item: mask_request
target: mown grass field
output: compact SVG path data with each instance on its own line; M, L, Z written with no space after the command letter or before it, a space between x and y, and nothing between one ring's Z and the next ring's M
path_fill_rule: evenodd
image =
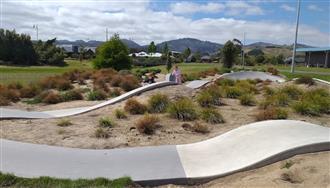
M92 69L91 63L89 61L85 61L81 62L74 60L66 60L66 61L68 65L66 66L61 67L53 66L30 66L26 67L12 66L0 66L0 83L4 83L19 82L23 84L33 82L45 77L63 73L74 69Z
M91 61L86 61L80 62L76 60L66 60L68 65L63 67L45 66L32 66L28 67L6 66L0 66L0 83L5 83L19 82L23 84L33 82L45 77L63 73L75 69L92 69ZM297 77L305 76L309 76L325 80L330 81L330 69L322 68L297 66L296 69L297 73L293 74L290 73L290 66L279 65L273 67L277 68L281 74L287 76L289 79ZM183 73L189 74L207 70L213 68L221 69L221 64L215 63L205 64L197 63L193 63L185 64L178 64ZM133 72L139 69L158 68L162 70L162 73L167 73L166 67L164 65L158 66L142 68L138 67L133 68ZM261 66L247 67L245 68L249 69L267 69L268 65ZM237 68L241 68L240 66L236 66ZM298 72L303 71L305 72Z

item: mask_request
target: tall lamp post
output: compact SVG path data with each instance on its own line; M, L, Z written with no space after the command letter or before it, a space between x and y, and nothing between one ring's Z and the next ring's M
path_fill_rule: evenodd
M293 48L292 62L291 65L291 73L294 73L295 63L296 48L297 42L298 28L299 24L300 8L300 4L301 0L297 0L297 10L296 25L295 36L295 40Z
M38 25L33 25L33 27L36 31L36 36L38 42Z

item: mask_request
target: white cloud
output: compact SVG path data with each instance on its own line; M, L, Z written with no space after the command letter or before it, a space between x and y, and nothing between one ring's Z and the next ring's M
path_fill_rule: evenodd
M242 14L249 15L263 15L264 13L264 11L258 6L249 4L245 2L241 1L229 1L226 3L226 7L227 11L226 10L227 15L238 15Z
M39 25L39 37L44 40L54 37L61 39L75 40L79 39L84 40L105 40L105 28L108 27L111 34L117 32L123 38L131 38L135 41L141 44L147 44L151 41L160 42L167 40L189 37L212 41L220 43L224 43L228 40L235 38L241 38L243 31L247 32L247 37L249 41L259 41L272 42L282 44L289 44L293 43L294 31L294 25L284 22L256 21L249 21L240 19L228 18L204 18L195 20L185 17L176 15L171 12L160 12L152 11L149 7L149 3L144 1L124 3L116 2L107 2L103 1L90 3L90 1L78 4L61 2L45 3L41 1L34 3L10 2L3 2L3 27L7 29L17 29L15 31L30 34L35 40L35 32L32 27L35 23ZM319 46L329 45L330 42L329 33L322 32L312 26L301 25L299 32L299 42Z
M281 5L281 8L286 11L293 12L295 11L295 8L286 4Z
M316 11L323 11L323 9L322 9L316 5L312 4L307 7L309 10Z
M219 3L214 3L210 2L206 4L201 4L190 2L178 2L170 5L171 12L175 13L176 14L191 14L200 12L205 13L216 13L221 11L224 9L224 5Z

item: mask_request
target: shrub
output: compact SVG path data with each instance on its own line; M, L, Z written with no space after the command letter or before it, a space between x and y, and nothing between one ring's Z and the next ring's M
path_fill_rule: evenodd
M200 114L201 118L207 122L213 124L223 123L225 122L223 117L222 116L218 111L214 109L206 108L207 109L203 109Z
M73 87L71 84L70 80L65 79L64 77L58 76L54 76L52 77L48 77L41 80L38 85L43 89L52 89L65 90L72 89Z
M105 100L107 98L107 94L102 90L92 90L94 91L90 91L87 96L88 100L92 101L99 100Z
M19 90L23 88L23 85L19 82L14 82L7 85L8 90L9 89Z
M289 104L290 100L289 96L285 93L277 93L277 94L271 97L272 103L276 106L282 106L280 107L287 106Z
M120 96L121 94L121 90L117 88L115 88L111 90L109 94L109 96L114 97Z
M269 107L268 109L262 110L256 115L256 119L259 121L265 120L278 119L287 119L288 115L287 111L284 109L272 107Z
M0 91L1 91L0 94L2 97L9 101L14 102L18 102L20 99L20 94L18 90L14 89L2 88Z
M125 104L125 108L124 106L125 111L129 112L131 114L143 114L147 111L147 107L143 104L142 104L135 99L128 99Z
M126 119L127 117L126 113L122 110L120 109L116 109L115 112L115 117L118 119Z
M179 120L188 121L194 120L198 118L198 116L196 110L195 110L196 108L194 104L189 98L184 97L182 98L181 98L169 105L168 112L172 118L175 118Z
M298 84L305 84L310 86L311 85L315 85L315 82L313 78L309 76L303 76L295 80L295 83Z
M323 97L319 95L313 95L315 96L308 95L310 96L304 96L302 100L297 102L293 104L293 109L297 112L303 115L319 116L320 115L323 113L330 113L330 98L328 97Z
M164 95L159 93L154 95L153 95L149 98L148 103L148 107L150 112L156 113L160 113L165 112L170 102L170 101L167 95Z
M197 95L197 102L203 107L209 107L213 105L221 105L221 99L220 101L221 93L219 87L215 85L213 85L209 87L201 92Z
M243 93L240 88L239 88L235 86L230 86L228 87L223 87L224 96L228 98L232 98L235 99L241 96Z
M230 79L219 79L215 82L219 85L222 86L234 86L235 85L235 81Z
M294 100L298 100L299 98L303 93L303 91L297 87L293 85L289 85L291 86L286 86L280 89L279 92L279 93L283 93L287 94L290 99Z
M0 95L0 106L6 106L10 105L10 101L4 97Z
M77 100L81 100L83 99L83 95L81 94L79 90L75 89L73 90L68 91L64 93L63 93L61 97L62 97L63 101L70 101Z
M124 77L123 75L123 80L121 82L119 86L125 91L130 91L139 87L140 85L139 81L135 76L131 75L125 75Z
M107 128L111 128L115 126L115 123L108 117L103 117L99 119L99 123L98 121L100 127Z
M101 138L105 139L109 137L109 133L103 128L100 128L100 127L96 129L94 133L95 137L97 138Z
M107 80L102 78L98 78L93 82L94 84L94 88L97 90L101 90L107 92L109 91L109 88L107 84Z
M64 127L66 127L72 125L72 122L68 119L61 119L57 122L57 126Z
M202 133L204 134L209 132L209 129L207 125L196 122L195 122L192 128L193 130L194 131L198 133Z
M54 91L50 91L43 94L42 92L42 96L41 99L43 103L52 104L54 104L62 102L62 99L59 93Z
M256 88L255 84L250 83L254 81L252 80L238 80L235 85L236 88L241 88L239 89L243 92L241 93L246 93L257 94L258 92L257 88Z
M37 96L40 92L40 88L39 88L35 85L33 84L29 84L31 85L25 86L22 88L21 88L19 92L20 92L20 97L23 98L31 98Z
M159 118L155 116L147 114L145 115L137 121L136 126L138 130L140 133L149 134L153 134L155 129L157 128L157 123L159 122Z
M267 72L271 73L273 75L278 75L279 72L276 68L272 67L268 67L267 70Z
M266 96L271 96L275 95L276 91L273 89L267 86L266 85L263 89Z
M111 86L115 87L119 87L120 83L122 82L123 78L121 75L117 74L118 75L114 75L111 80Z
M256 103L254 96L250 94L245 94L239 97L240 103L241 105L250 106L254 106Z

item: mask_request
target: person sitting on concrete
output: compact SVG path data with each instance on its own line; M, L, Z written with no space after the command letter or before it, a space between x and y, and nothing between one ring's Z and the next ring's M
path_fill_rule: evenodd
M173 74L171 75L175 77L175 81L177 84L181 84L182 83L182 79L181 72L177 65L175 65L175 67L172 73Z

